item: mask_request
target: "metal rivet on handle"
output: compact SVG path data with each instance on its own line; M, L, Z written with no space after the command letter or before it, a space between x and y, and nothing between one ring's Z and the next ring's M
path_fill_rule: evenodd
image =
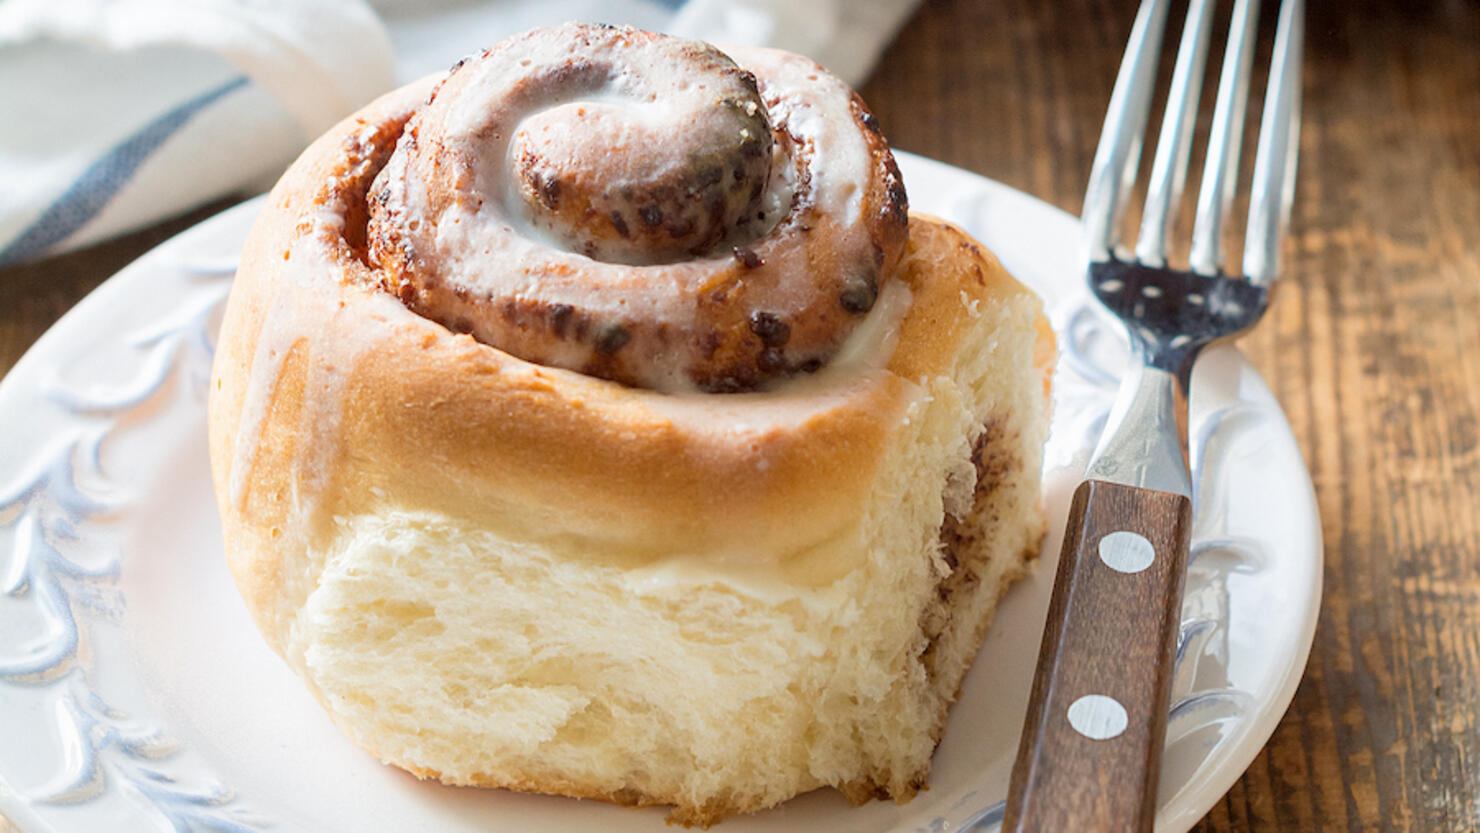
M1128 718L1125 709L1119 702L1108 696L1091 694L1080 697L1069 706L1067 716L1072 727L1083 736L1095 740L1106 740L1120 735L1127 728Z
M1155 552L1153 546L1148 539L1136 533L1128 531L1116 531L1103 536L1098 543L1098 550L1101 560L1109 567L1123 573L1137 573L1149 567L1154 562Z

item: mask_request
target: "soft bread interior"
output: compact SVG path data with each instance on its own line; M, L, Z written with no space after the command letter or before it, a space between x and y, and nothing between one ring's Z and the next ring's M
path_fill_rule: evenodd
M587 539L560 535L557 528L509 535L428 510L344 516L322 557L323 571L291 626L284 653L305 675L332 716L356 741L391 763L448 782L580 795L629 804L673 804L675 821L702 824L769 806L800 792L831 784L858 802L877 795L905 801L922 786L944 719L1004 587L1036 550L1043 531L1038 489L1045 416L1045 334L1036 298L1022 290L960 300L966 321L945 369L912 380L917 393L894 425L866 495L833 545L862 554L858 567L822 586L795 584L764 572L700 568L682 558L604 560ZM916 252L906 268L939 269L948 252Z

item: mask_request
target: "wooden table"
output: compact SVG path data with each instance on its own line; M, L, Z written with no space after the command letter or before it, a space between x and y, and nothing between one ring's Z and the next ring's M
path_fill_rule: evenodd
M1268 747L1199 827L1199 831L1480 831L1480 6L1462 1L1394 3L1317 3L1309 12L1299 186L1281 289L1268 320L1242 343L1287 411L1315 481L1326 544L1324 606L1305 680ZM1106 102L1134 10L1132 1L944 0L925 4L902 31L863 90L895 146L978 171L1077 213ZM114 270L224 204L90 250L0 271L0 370L6 369L58 317ZM1261 58L1267 53L1274 6L1267 4Z

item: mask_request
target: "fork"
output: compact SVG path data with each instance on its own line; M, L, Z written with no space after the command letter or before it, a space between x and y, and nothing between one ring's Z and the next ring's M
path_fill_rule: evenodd
M1137 172L1170 0L1143 0L1115 84L1091 174L1082 215L1089 286L1096 299L1123 322L1134 358L1087 471L1073 498L1026 720L1011 780L1003 827L1005 833L1153 830L1193 506L1187 435L1187 403L1193 365L1204 347L1253 327L1267 307L1293 194L1299 126L1303 1L1283 0L1280 10L1258 141L1240 276L1223 271L1222 226L1235 194L1258 11L1254 0L1234 0L1186 271L1168 266L1167 239L1185 179L1213 20L1213 0L1190 0L1133 254L1118 246L1117 228Z

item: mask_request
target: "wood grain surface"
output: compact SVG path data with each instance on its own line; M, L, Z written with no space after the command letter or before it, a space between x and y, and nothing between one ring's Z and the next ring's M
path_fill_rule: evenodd
M1315 480L1326 545L1324 607L1306 677L1268 746L1197 831L1480 831L1480 5L1472 0L1314 2L1309 10L1299 184L1282 285L1267 319L1242 344L1285 408ZM896 146L983 173L1077 213L1119 56L1135 10L1131 0L926 0L885 54L863 93ZM85 293L146 249L209 212L81 252L0 271L0 372ZM1266 60L1274 6L1266 3L1260 61Z

